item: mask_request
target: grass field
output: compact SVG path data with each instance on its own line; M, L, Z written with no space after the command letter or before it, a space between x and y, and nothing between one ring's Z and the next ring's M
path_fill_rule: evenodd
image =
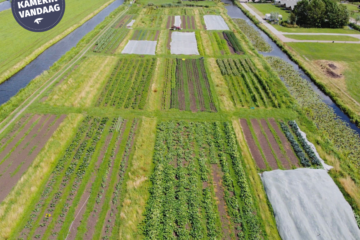
M360 47L356 44L336 44L336 45L329 43L286 43L301 55L306 57L310 60L326 60L338 62L345 62L346 65L343 74L345 78L345 84L338 83L337 85L350 94L355 99L360 103L360 83L358 79L360 72L359 65L360 61L359 57L360 51Z
M357 17L355 16L360 16L360 9L358 8L359 4L342 4L346 6L350 13L350 17L355 19ZM352 12L355 12L353 15Z
M113 19L98 39L87 43L88 50L13 123L0 136L0 180L4 179L0 189L0 215L1 239L166 239L251 239L280 240L271 206L266 196L259 174L267 170L306 167L319 167L314 154L290 120L295 120L316 146L323 141L316 128L303 114L281 80L262 57L258 55L230 18L225 16L223 5L206 8L187 7L157 8L132 6L126 14ZM166 51L169 32L166 25L175 13L185 18L186 31L196 31L200 56L173 55ZM131 39L158 40L157 55L124 55L117 52ZM227 33L205 30L200 26L204 14L222 14L230 29ZM332 151L331 144L326 142L327 152L320 152L324 158ZM125 24L135 18L134 29L126 29ZM34 187L29 187L28 181L36 179ZM27 161L21 159L22 153Z
M273 25L277 30L282 32L297 33L327 33L346 34L358 34L359 32L355 30L348 29L345 27L344 29L340 29L322 28L289 28L278 25Z
M353 37L349 36L329 35L296 35L286 34L285 37L298 40L310 40L329 41L360 41L360 39Z
M260 16L265 17L265 14L269 14L273 12L276 12L282 15L284 21L286 21L290 15L290 12L274 5L275 4L267 3L249 3L248 6L249 6L257 12Z
M51 45L49 45L50 40L52 44L64 37L63 33L69 33L68 29L78 27L80 22L87 17L91 16L95 11L105 4L112 2L111 0L94 0L90 1L80 0L71 0L67 2L66 11L61 21L57 26L50 30L42 33L35 33L24 29L13 19L11 11L6 11L0 12L0 22L2 23L0 27L0 37L1 41L0 52L0 82L4 81L4 77L10 77L17 70L23 67Z

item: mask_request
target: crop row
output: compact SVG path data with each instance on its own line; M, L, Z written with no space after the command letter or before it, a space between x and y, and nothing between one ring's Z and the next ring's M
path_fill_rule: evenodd
M262 52L270 52L271 50L271 46L262 38L260 34L255 28L251 26L245 20L238 18L240 19L232 19L240 29L250 40L256 49Z
M133 36L132 35L132 40L142 40L157 41L159 36L160 32L159 30L155 31L156 30L135 30Z
M126 29L118 29L110 28L95 44L94 48L93 46L93 51L99 53L106 53L110 54L114 53L114 52L118 46L128 33L130 31Z
M293 97L302 110L306 113L307 117L313 121L321 132L335 145L335 147L344 152L348 153L347 158L354 166L354 170L359 168L360 164L360 136L335 114L333 109L325 104L321 98L312 88L307 80L303 79L295 69L288 63L279 58L271 57L267 57L267 60L275 71L281 76Z
M300 160L300 163L305 167L310 167L311 165L309 160L306 156L302 149L294 137L286 124L282 122L280 122L281 127L284 133L291 144L294 150L294 151Z
M176 59L176 61L168 61L166 69L166 80L164 93L162 106L167 106L168 100L170 97L170 108L174 108L182 110L201 111L216 111L216 109L212 95L209 81L203 59ZM171 93L168 91L171 85Z
M225 40L226 40L229 47L232 51L233 53L242 54L243 52L241 45L239 41L236 37L234 33L231 31L224 31L223 34Z
M101 94L97 102L97 106L104 106L120 108L144 109L156 61L156 59L153 58L149 59L120 59L117 65L114 69Z
M225 199L219 199L221 205L226 202L228 213L231 217L232 226L240 239L260 239L262 234L252 197L241 163L241 158L231 124L218 122L210 123L194 123L182 121L177 122L176 121L158 123L153 159L155 166L151 176L152 186L150 190L150 197L147 203L146 216L143 225L146 239L163 239L168 238L173 239L177 238L184 239L202 239L206 236L210 239L220 239L223 233L219 229L219 214L214 204L214 190L212 185L202 186L201 182L208 182L211 175L209 168L210 164L221 164L224 174L223 183L226 190ZM201 206L204 211L199 211ZM230 229L223 229L224 232Z
M212 48L216 56L217 55L229 55L231 54L228 44L223 35L222 32L210 31L212 32L208 32L208 34L210 38Z
M134 15L124 15L119 21L112 26L112 28L121 28L126 27L126 26L134 17ZM130 11L129 9L128 14L130 14L131 9ZM134 9L136 8L131 8Z
M303 148L309 157L313 165L319 165L321 164L320 161L312 149L308 144L308 143L305 139L300 132L299 128L296 123L295 121L289 121L288 123L299 140Z
M60 159L47 184L31 216L20 235L32 235L36 238L40 238L45 233L50 234L50 229L52 229L56 223L61 225L69 207L73 201L74 195L78 189L86 172L97 144L107 121L107 117L101 120L97 118L93 119L87 117L77 133L75 138L66 151L65 155ZM57 231L51 234L56 235ZM87 127L89 131L85 131ZM89 124L85 123L86 120Z
M217 62L223 76L224 75L233 101L236 106L248 106L254 105L258 107L264 106L265 107L279 107L278 98L278 93L272 89L265 79L261 78L257 73L249 59L217 59Z

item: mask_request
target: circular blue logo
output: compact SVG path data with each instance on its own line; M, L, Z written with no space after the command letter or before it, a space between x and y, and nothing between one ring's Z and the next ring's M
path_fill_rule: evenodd
M24 28L30 31L37 32L43 32L51 29L57 25L63 17L65 10L65 0L12 0L12 11L15 18L18 23Z

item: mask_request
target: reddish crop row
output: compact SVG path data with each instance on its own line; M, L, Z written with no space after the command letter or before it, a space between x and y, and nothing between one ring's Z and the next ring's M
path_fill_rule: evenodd
M172 64L167 64L167 69L163 100L163 108L168 108L168 102L170 103L170 108L196 112L197 111L211 111L216 112L216 109L213 98L209 81L203 59L176 59L176 61L166 60ZM170 97L170 102L167 98ZM169 92L170 96L168 96Z

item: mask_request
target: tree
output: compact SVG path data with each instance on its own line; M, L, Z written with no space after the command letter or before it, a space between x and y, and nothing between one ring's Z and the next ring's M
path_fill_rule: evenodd
M308 25L311 25L315 27L322 27L324 20L326 10L325 3L324 4L323 0L311 0L310 4L308 6Z
M349 20L349 12L345 6L341 4L339 4L334 0L300 0L294 8L293 14L290 16L292 20L296 21L296 24L303 27L320 27L337 28L341 28L347 24Z

